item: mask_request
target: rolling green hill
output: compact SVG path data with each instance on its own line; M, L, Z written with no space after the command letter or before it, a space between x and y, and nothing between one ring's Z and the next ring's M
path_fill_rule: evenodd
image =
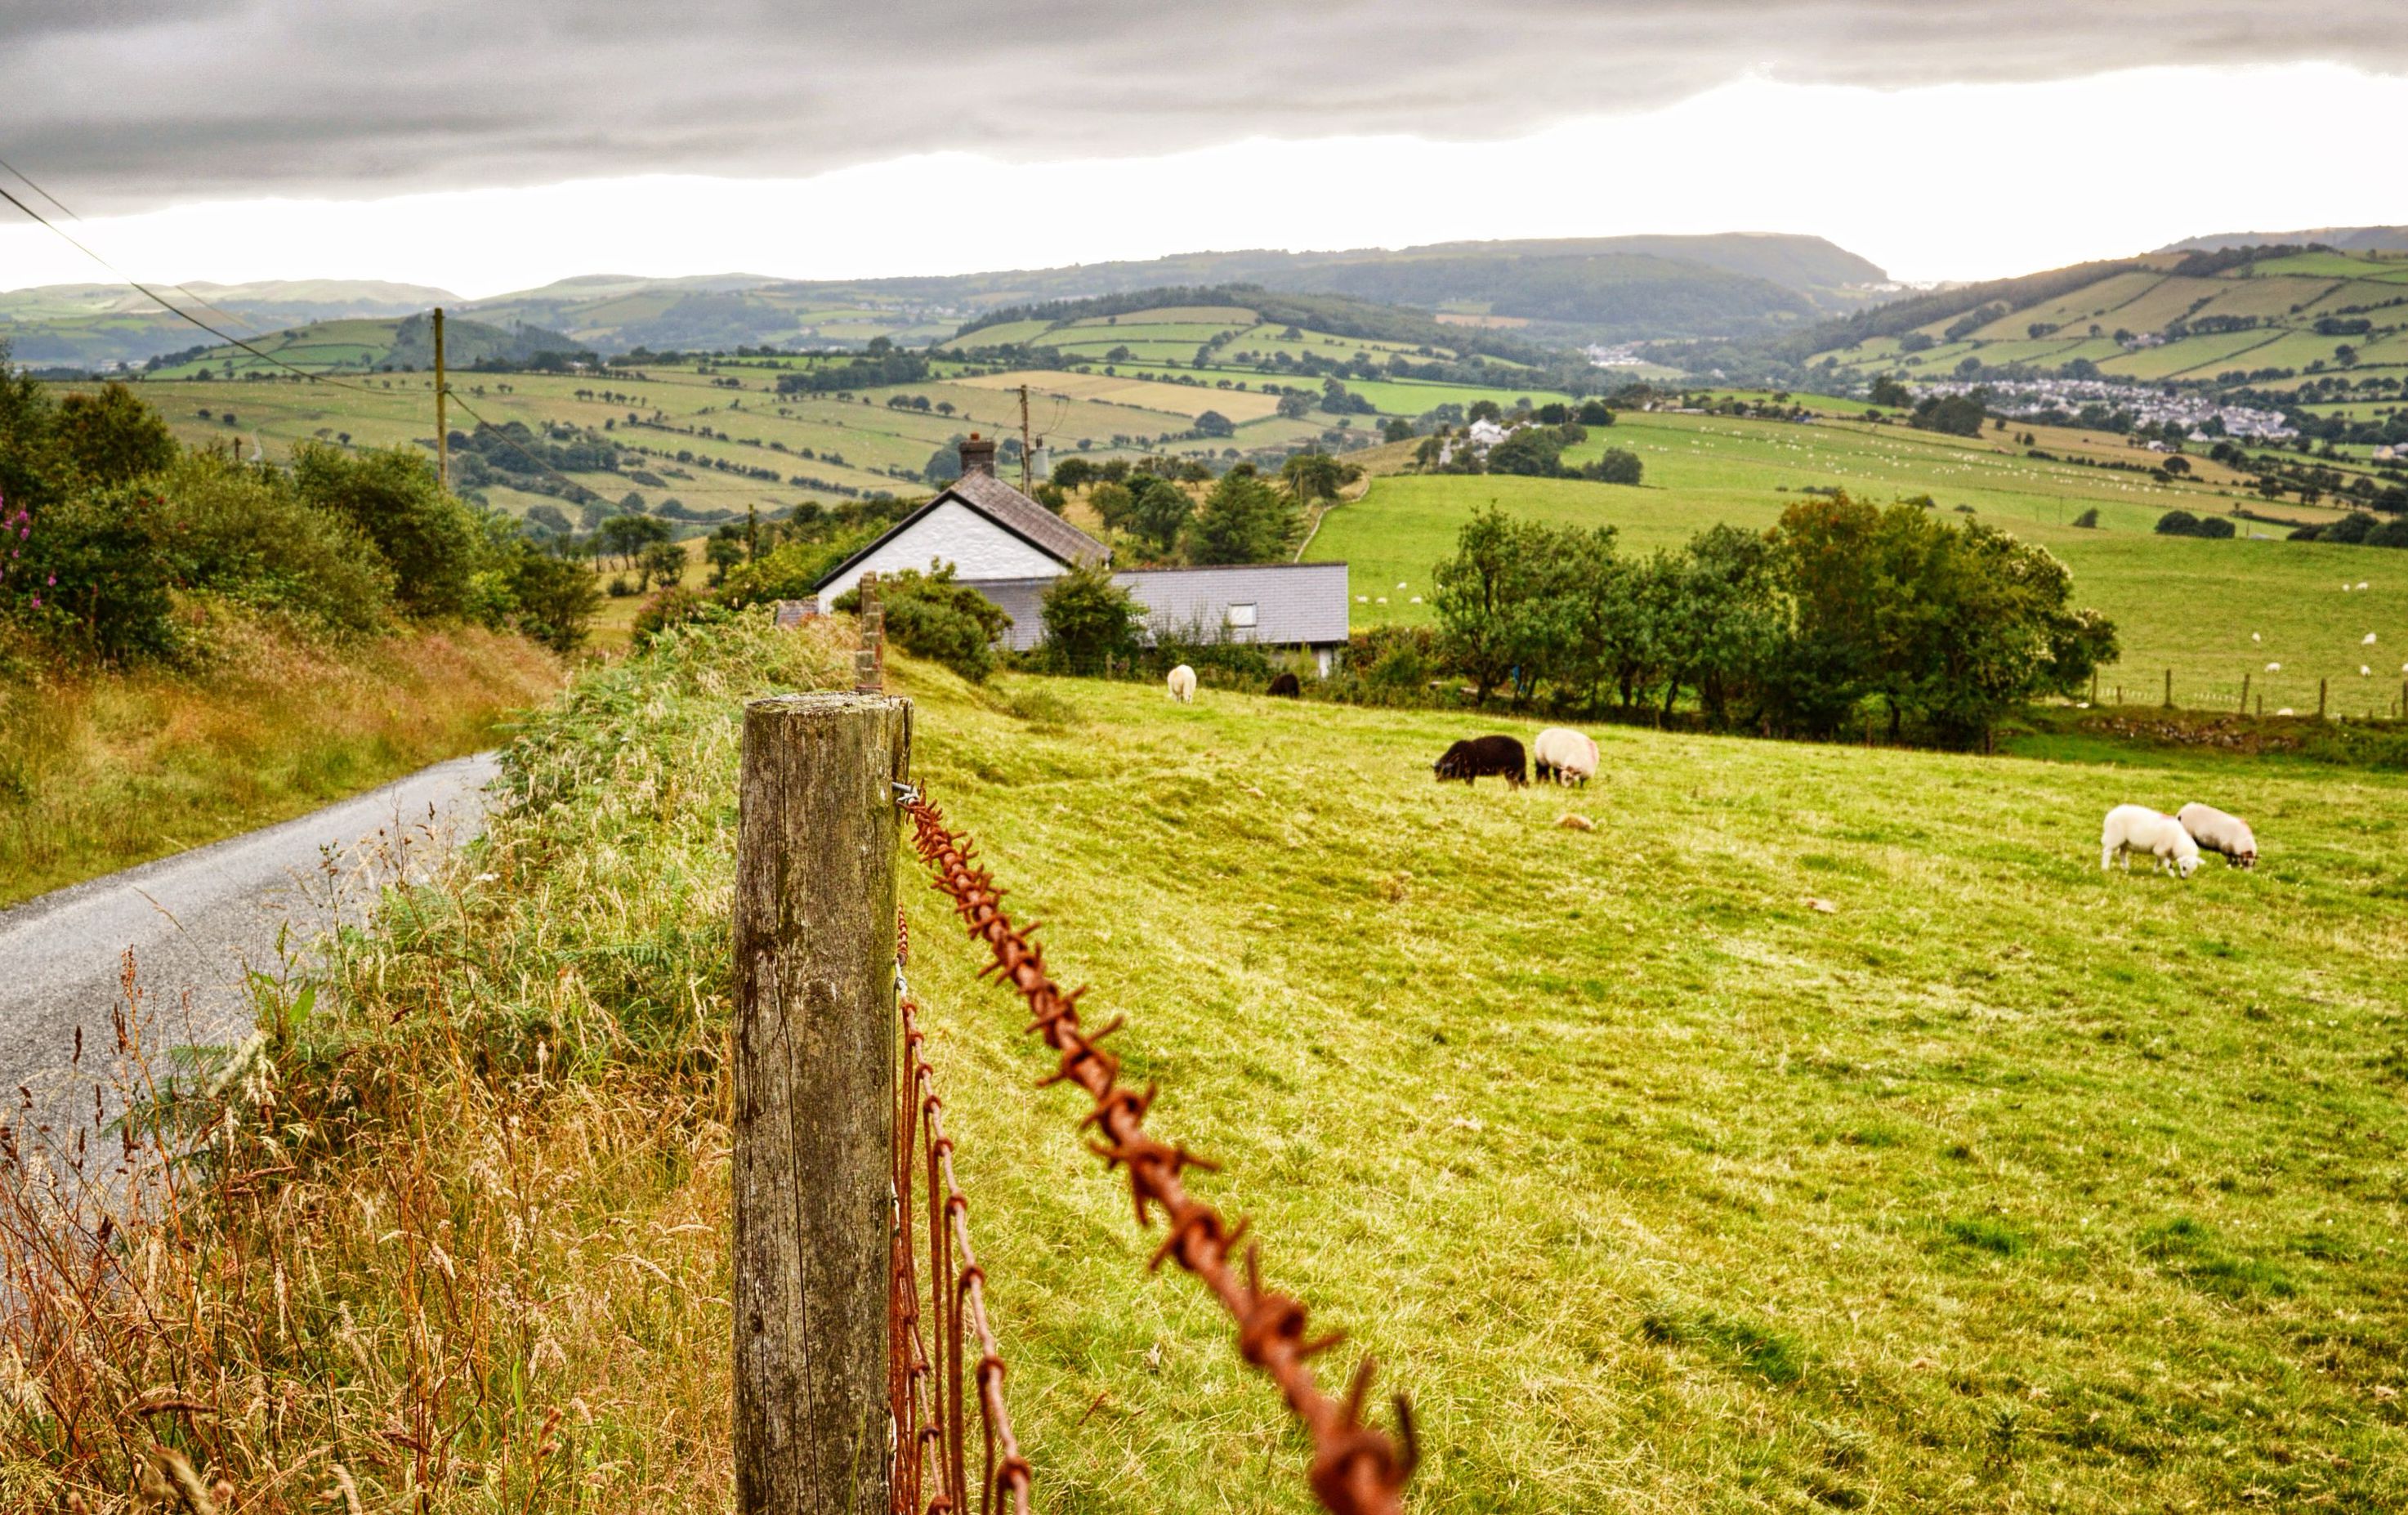
M1574 465L1610 446L1637 452L1647 470L1642 487L1495 476L1381 476L1363 497L1331 510L1307 551L1312 559L1350 563L1355 623L1431 622L1432 568L1454 551L1457 529L1485 505L1559 524L1613 524L1627 550L1676 547L1717 522L1761 530L1812 491L1839 488L1877 503L1926 496L1950 513L1961 508L2054 552L2072 569L2079 602L2110 614L2122 633L2123 660L2101 679L2103 700L2120 684L2133 702L2157 703L2169 669L2180 705L2234 710L2244 680L2268 711L2315 708L2321 679L2334 708L2355 716L2392 709L2408 670L2408 552L2277 539L2287 528L2278 522L2241 520L2235 539L2214 541L2155 535L2153 525L2170 508L2222 517L2239 505L2304 522L2334 519L2330 511L2247 500L2240 476L2202 457L2183 479L2161 479L2132 464L2136 450L2119 436L2034 426L2035 450L1999 431L1971 439L1864 422L1841 405L1805 397L1823 418L1805 423L1701 414L1628 412L1564 456ZM2072 524L2089 508L2100 512L2095 529Z
M11 343L14 362L31 366L98 367L139 364L208 341L206 335L136 291L120 284L51 285L0 293L0 338ZM161 293L211 324L243 336L314 322L402 316L457 300L439 289L379 281L315 279L162 287Z
M405 371L431 367L433 361L432 321L426 313L396 318L339 320L315 322L247 339L249 347L278 361L273 362L236 345L213 345L173 355L151 370L153 377L164 379L223 378L240 379L291 377L285 365L312 373ZM549 353L571 356L582 350L580 343L562 334L529 325L506 328L469 319L450 316L446 323L446 360L452 367L466 370L486 362L524 364Z
M1813 368L1862 378L1884 373L1933 379L2014 370L2067 377L2290 393L2306 391L2398 396L2408 375L2408 252L2357 251L2289 245L2146 256L1944 291L1903 300L1828 324L1789 345L1787 354Z

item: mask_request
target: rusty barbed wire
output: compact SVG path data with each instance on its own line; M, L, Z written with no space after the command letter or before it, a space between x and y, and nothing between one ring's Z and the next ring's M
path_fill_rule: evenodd
M1216 1165L1147 1134L1142 1122L1158 1091L1152 1084L1141 1093L1119 1084L1120 1061L1098 1045L1125 1023L1121 1017L1091 1034L1081 1023L1076 1004L1086 989L1064 992L1046 970L1041 951L999 907L1003 893L989 871L972 861L976 845L966 832L950 831L940 811L915 790L897 795L913 822L915 850L934 871L970 936L985 942L993 957L981 975L995 974L1023 996L1035 1017L1030 1025L1059 1056L1058 1068L1043 1083L1076 1082L1095 1102L1082 1124L1101 1134L1091 1149L1111 1167L1125 1167L1140 1226L1151 1224L1151 1206L1162 1208L1169 1232L1148 1265L1173 1259L1204 1282L1238 1323L1240 1353L1275 1381L1313 1444L1310 1487L1331 1515L1401 1515L1401 1493L1418 1459L1411 1406L1401 1394L1395 1399L1400 1441L1363 1422L1363 1411L1374 1365L1368 1357L1358 1365L1342 1403L1321 1389L1309 1360L1340 1341L1340 1333L1308 1339L1305 1305L1262 1287L1257 1242L1246 1244L1241 1277L1230 1265L1230 1254L1248 1230L1246 1220L1228 1224L1215 1208L1186 1192L1180 1176L1188 1167L1214 1170Z
M1017 1445L1003 1392L1005 1366L986 1310L982 1272L970 1241L967 1198L955 1177L933 1068L924 1055L925 1039L904 972L909 951L908 927L897 910L896 979L902 1054L897 1063L893 1174L895 1215L891 1235L889 1389L893 1431L892 1515L966 1515L970 1508L964 1391L966 1343L974 1342L979 1355L974 1371L982 1449L977 1508L984 1515L1028 1515L1032 1472ZM914 1189L925 1195L929 1308L938 1347L933 1362L923 1325Z

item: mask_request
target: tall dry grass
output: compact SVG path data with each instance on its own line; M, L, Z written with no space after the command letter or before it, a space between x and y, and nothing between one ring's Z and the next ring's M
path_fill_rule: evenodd
M0 1508L39 1509L506 1511L710 1507L729 1501L724 936L731 843L719 774L733 765L737 695L832 683L840 664L828 641L748 627L716 633L709 651L669 640L637 665L591 674L505 756L507 797L485 839L414 891L388 894L373 927L338 941L323 982L260 981L258 1033L241 1046L175 1065L145 1055L140 1029L154 1008L129 998L117 1045L78 1065L92 1103L71 1126L25 1105L9 1126L0 1193L0 1264L15 1303L0 1334Z
M471 627L429 628L337 645L238 609L188 606L185 614L207 622L188 641L209 650L194 666L98 673L61 671L26 653L0 654L0 905L292 816L494 741L511 711L545 701L561 684L559 662L524 639Z

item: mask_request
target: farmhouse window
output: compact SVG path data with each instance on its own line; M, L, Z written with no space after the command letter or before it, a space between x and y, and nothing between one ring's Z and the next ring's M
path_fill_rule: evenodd
M1226 622L1230 628L1250 629L1257 626L1257 606L1254 603L1233 603L1227 607Z

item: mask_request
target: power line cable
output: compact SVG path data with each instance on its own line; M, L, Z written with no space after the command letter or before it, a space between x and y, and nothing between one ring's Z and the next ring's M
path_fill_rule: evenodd
M81 225L83 219L49 191L5 159L0 159L0 169L4 169L39 195L67 219ZM247 320L214 305L184 285L168 285L202 309L209 311L233 324L243 324Z
M225 343L241 349L262 361L312 381L364 393L374 393L362 386L348 384L298 367L255 347L249 341L230 335L179 307L148 286L129 277L106 259L25 203L4 186L0 186L0 197L115 275L120 280L148 297L163 308Z

